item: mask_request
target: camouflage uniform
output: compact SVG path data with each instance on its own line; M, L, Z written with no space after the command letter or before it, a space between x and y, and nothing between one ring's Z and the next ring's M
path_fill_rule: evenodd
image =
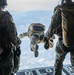
M1 32L0 31L1 35L0 33L1 39L2 43L1 41L1 47L3 51L2 52L0 55L0 75L12 75L15 73L13 71L15 67L14 64L15 66L14 62L15 64L14 59L14 48L11 46L15 46L16 48L16 49L20 47L21 46L19 46L21 42L17 35L17 31L15 25L13 21L13 19L9 12L7 11L0 11L0 16L1 14L0 18L0 22Z
M62 34L61 21L61 10L58 9L62 6L57 5L59 6L55 7L54 11L54 15L52 17L51 23L48 30L46 34L46 36L50 38L55 34L59 37L58 40L57 44L56 45L56 50L55 48L56 52L56 57L54 67L55 67L54 70L54 75L62 75L62 71L63 63L64 60L66 55L68 52L65 51L64 48L62 48L61 44L60 46L60 41L63 46L62 39ZM74 72L74 51L71 51L70 53L71 57L72 58L70 58L73 69ZM63 3L63 5L64 5L64 4Z

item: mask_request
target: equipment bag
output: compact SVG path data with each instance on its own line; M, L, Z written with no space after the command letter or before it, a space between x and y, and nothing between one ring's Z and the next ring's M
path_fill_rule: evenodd
M61 13L62 19L62 32L63 42L66 47L74 47L74 4L70 4L72 5L67 5L61 8L61 12L62 11Z

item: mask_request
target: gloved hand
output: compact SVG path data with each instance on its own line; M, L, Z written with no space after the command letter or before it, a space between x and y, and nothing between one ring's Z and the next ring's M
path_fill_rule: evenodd
M45 36L44 39L44 47L45 49L49 49L49 38Z
M49 46L51 49L54 45L53 38L50 38L49 41Z

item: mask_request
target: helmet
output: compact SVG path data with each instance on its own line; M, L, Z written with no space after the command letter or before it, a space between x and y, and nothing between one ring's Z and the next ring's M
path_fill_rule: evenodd
M7 4L7 0L0 0L0 6L6 6Z

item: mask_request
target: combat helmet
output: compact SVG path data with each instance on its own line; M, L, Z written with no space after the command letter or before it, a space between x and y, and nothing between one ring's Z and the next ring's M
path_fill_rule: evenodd
M7 5L7 0L0 0L0 6L2 6L3 7Z

